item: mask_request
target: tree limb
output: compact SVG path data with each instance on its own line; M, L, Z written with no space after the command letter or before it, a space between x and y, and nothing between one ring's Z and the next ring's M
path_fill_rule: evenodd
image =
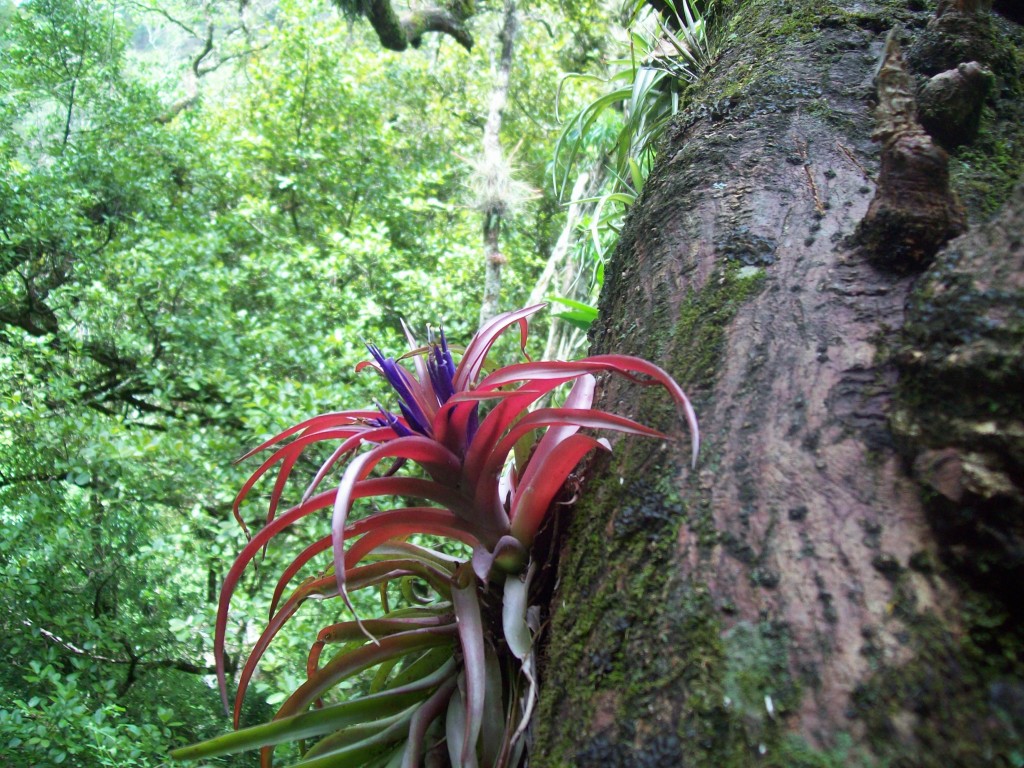
M434 32L448 35L469 51L473 48L474 40L466 25L466 21L476 10L473 2L455 0L443 8L432 8L396 13L389 0L367 0L354 9L344 0L334 0L335 5L353 15L362 14L367 18L384 48L401 52L410 47L419 47L424 34Z
M127 642L122 642L126 649L127 658L123 658L94 653L78 646L54 633L35 624L30 619L22 619L21 623L25 626L37 630L43 638L52 643L59 646L69 653L95 661L109 664L124 665L131 665L139 669L173 669L192 674L204 675L215 674L216 670L215 665L202 665L189 660L168 658L149 660L144 660L145 654L136 654ZM230 658L228 672L234 672L234 665Z

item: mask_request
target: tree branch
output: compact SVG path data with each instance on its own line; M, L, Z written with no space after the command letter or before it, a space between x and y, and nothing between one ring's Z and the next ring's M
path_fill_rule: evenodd
M400 15L396 13L389 0L368 0L355 8L344 0L333 0L336 6L353 15L360 13L366 16L384 48L401 52L410 47L419 47L424 34L432 32L448 35L469 51L473 48L474 40L466 25L466 21L475 13L475 4L470 0L454 0L442 8L430 8L405 12Z
M63 479L63 475L43 473L31 473L23 475L18 475L9 477L5 477L0 472L0 489L20 484L35 483L45 483Z
M38 626L28 619L22 619L21 623L25 626L37 630L43 638L72 654L99 662L118 665L133 665L139 669L154 669L158 668L173 669L192 674L207 675L216 673L216 667L212 665L202 665L189 660L167 658L144 661L145 654L135 654L128 643L124 643L128 657L122 658L97 654L77 646L71 642L48 630ZM228 672L233 674L235 665L232 659L228 658Z

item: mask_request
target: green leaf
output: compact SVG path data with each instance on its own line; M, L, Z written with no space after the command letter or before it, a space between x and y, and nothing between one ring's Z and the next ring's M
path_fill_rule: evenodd
M193 745L172 750L169 756L176 760L190 760L213 757L322 735L346 727L393 716L414 703L427 697L432 687L424 690L392 691L355 699L263 724L246 728Z
M517 576L510 575L506 578L502 606L502 615L503 633L510 650L518 659L523 660L532 651L532 636L526 621L526 613L528 605L527 597L529 584L529 577L521 579Z

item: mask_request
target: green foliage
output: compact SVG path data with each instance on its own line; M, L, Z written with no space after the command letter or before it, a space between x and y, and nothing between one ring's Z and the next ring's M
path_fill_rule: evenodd
M139 768L160 762L173 726L180 725L173 711L165 707L158 707L156 722L137 725L124 719L126 709L118 704L112 680L97 692L83 692L79 685L80 673L60 674L52 665L31 661L31 674L25 675L25 682L42 693L26 700L14 699L8 708L0 708L0 741L7 746L6 764L12 768L33 768L44 765L105 766L112 768Z
M607 88L566 121L555 148L556 188L563 195L573 169L594 144L610 158L611 191L631 190L636 194L650 169L658 141L679 105L679 84L695 81L710 63L712 56L707 40L705 22L688 0L680 0L681 15L670 0L668 4L674 16L674 25L668 24L648 11L644 2L638 2L632 10L627 42L628 56L610 61L611 72L606 76L573 74L563 80L560 88L572 83L597 83ZM601 125L612 111L619 113L610 149L605 145L607 128Z
M0 525L0 651L10 662L0 673L1 753L24 749L39 722L62 732L48 737L73 765L158 765L167 746L207 738L223 728L219 702L209 683L217 586L224 577L224 558L245 540L230 518L231 501L243 475L231 465L242 442L339 402L370 400L368 378L354 375L360 337L398 344L401 316L417 326L441 316L452 334L468 335L477 314L479 220L466 203L465 179L478 146L490 81L487 45L469 54L430 36L419 53L381 54L370 29L347 24L326 2L158 3L68 0L0 3ZM524 25L503 141L516 145L517 176L535 189L543 186L554 133L543 117L550 113L564 49L587 31L553 11L544 22ZM507 302L522 302L557 231L558 208L550 193L506 220ZM304 679L294 664L309 646L288 636L267 651L245 716L260 722ZM264 568L244 574L239 592L247 604L229 616L230 637L243 638L252 612L267 609L274 585L266 578L287 548L269 548ZM58 760L36 744L24 764L47 764ZM318 618L294 618L297 637L319 628ZM113 743L115 747L73 753L71 744ZM475 31L485 41L491 20L482 15ZM371 610L374 600L358 593L355 604ZM242 642L230 641L227 653L236 658ZM199 59L209 34L214 48Z
M698 79L714 58L704 19L690 0L666 1L671 17L669 22L653 14L642 0L631 6L628 34L628 56L611 61L608 75L568 75L561 83L560 90L572 83L603 86L602 91L565 122L554 151L555 187L562 198L575 171L586 158L598 153L608 162L608 173L598 195L573 202L593 205L580 227L585 235L578 240L576 258L586 264L595 264L590 293L595 296L603 282L603 264L617 240L625 214L642 190L643 184L653 165L658 143L679 107L681 87ZM584 329L596 318L596 308L566 297L551 297L572 310L556 315Z

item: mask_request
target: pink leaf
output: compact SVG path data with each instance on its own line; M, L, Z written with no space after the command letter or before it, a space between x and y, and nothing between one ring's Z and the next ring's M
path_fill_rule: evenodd
M339 451L352 451L364 441L374 441L395 437L391 428L373 428L362 424L342 429L325 429L304 435L273 453L247 480L237 495L233 507L235 516L245 529L240 513L240 506L254 485L271 468L280 461L284 461L281 474L275 484L274 495L271 500L271 513L267 520L273 519L273 511L276 507L284 484L295 460L306 446L326 440L344 439Z
M514 391L515 396L504 399L485 417L479 426L464 460L462 474L464 486L472 487L482 471L482 467L492 452L495 445L510 425L526 411L530 405L565 381L569 381L572 377L564 377L537 384L532 383Z
M525 546L529 547L555 496L559 492L568 476L585 454L596 448L605 448L607 444L583 435L573 435L563 441L558 451L552 454L543 466L531 462L521 481L519 490L513 504L511 524L511 534Z
M532 392L526 386L514 391L504 391L492 390L485 392L471 391L457 392L439 409L432 426L435 438L454 451L464 452L467 448L466 441L468 425L477 404L483 401L501 399L508 399L533 395L540 397L546 390Z
M471 534L459 528L459 521L451 514L452 524L424 520L403 524L380 526L367 533L350 547L346 555L346 561L351 567L357 564L368 554L382 544L392 539L403 538L416 534L439 536L456 540L473 547L479 546L479 541Z
M527 330L526 318L547 306L542 304L501 314L489 320L475 335L467 347L457 368L453 381L456 392L469 389L476 379L482 367L488 352L494 342L507 328L516 323L520 324L521 347L525 353Z
M448 704L451 697L457 686L457 678L453 676L445 681L417 710L409 726L409 736L403 757L401 768L420 768L420 757L423 750L427 729L444 711Z
M553 408L534 411L517 422L494 448L485 465L480 468L475 478L474 499L478 507L494 503L498 485L498 476L517 441L530 431L552 425L559 427L584 427L598 429L607 429L634 434L657 437L665 437L661 433L626 418L595 410ZM528 463L527 470L536 463L544 464L545 455L539 463L534 457ZM544 454L550 454L557 446L549 443Z
M270 439L250 450L237 459L234 463L239 463L297 433L307 430L319 431L327 428L364 425L367 420L375 419L380 417L379 411L370 410L354 410L321 414L299 423L279 433Z
M395 657L405 656L413 651L446 644L453 642L458 633L455 625L448 625L418 629L382 638L378 644L366 644L354 650L337 655L313 676L305 681L284 703L273 719L277 720L305 710L326 691L343 679Z
M476 389L490 389L521 381L530 381L530 386L536 386L537 382L545 380L575 378L589 373L608 372L623 376L642 385L648 386L659 384L668 390L683 411L691 433L692 453L692 464L695 465L699 444L699 430L695 413L689 400L683 391L670 375L659 367L640 358L623 355L600 355L573 362L532 362L506 366L485 377ZM637 373L649 376L653 380L644 380L632 374Z
M332 624L320 631L308 655L306 669L307 677L313 677L319 669L319 661L324 645L359 640L365 636L357 621L349 621ZM420 628L452 625L452 614L421 617L415 617L371 619L364 622L364 627L376 635L385 636Z
M380 446L355 459L349 466L342 477L335 500L332 522L332 533L334 545L334 562L339 591L348 608L355 614L345 588L345 554L344 545L347 517L358 486L378 462L387 457L398 457L407 458L423 464L439 474L456 474L458 469L458 459L441 445L426 437L410 436L400 438ZM455 507L463 507L463 501L457 492L449 490L445 495L455 500ZM444 488L435 482L437 489ZM402 478L385 478L398 480Z
M225 711L229 711L224 664L224 652L227 621L231 597L242 574L257 552L279 532L310 513L334 505L338 491L332 490L317 495L286 512L259 531L239 554L226 576L221 592L215 628L214 651L218 675ZM446 506L465 502L458 494L433 482L417 478L399 477L364 479L351 490L350 501L359 498L387 495L405 496L428 499Z
M387 536L377 536L376 543L400 536L416 533L443 536L462 541L474 547L479 543L470 525L457 518L448 510L435 507L414 507L385 510L354 521L346 527L345 536L346 540L375 531L389 531ZM316 555L330 548L333 538L329 534L306 548L287 567L278 581L271 603L271 616L288 582ZM350 548L346 556L347 567L352 568L364 555ZM369 545L363 543L365 536L357 542L364 547Z

